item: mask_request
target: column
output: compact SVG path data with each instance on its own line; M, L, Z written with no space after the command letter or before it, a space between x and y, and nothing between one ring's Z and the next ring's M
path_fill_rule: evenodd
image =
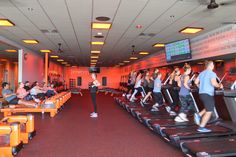
M48 53L45 53L45 72L44 75L45 73L44 77L46 77L44 79L46 84L48 84Z

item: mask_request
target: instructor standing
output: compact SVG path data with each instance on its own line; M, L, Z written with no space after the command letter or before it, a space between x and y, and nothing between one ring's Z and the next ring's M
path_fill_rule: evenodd
M92 73L91 76L93 81L91 82L90 87L90 92L91 96L94 109L94 113L93 111L90 115L91 118L97 118L98 116L97 109L96 98L96 94L98 87L99 85L100 87L100 83L97 79L97 77L95 73Z

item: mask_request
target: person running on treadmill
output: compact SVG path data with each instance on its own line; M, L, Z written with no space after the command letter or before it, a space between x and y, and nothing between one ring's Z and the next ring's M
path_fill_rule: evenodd
M158 70L160 69L156 68L153 73L151 77L149 75L148 88L146 93L148 94L144 97L145 98L140 101L140 102L143 107L146 103L147 105L146 101L147 101L150 96L151 98L152 92L153 94L154 84L154 80L156 79L157 75L157 73L160 71Z
M148 85L150 81L150 74L148 69L147 71L145 71L143 79L143 84L142 85L145 92L145 94L148 93L149 92L149 88ZM144 104L142 102L143 99L141 99L140 102L141 106L144 107ZM145 95L144 99L146 96L147 95Z
M96 98L96 94L98 87L99 85L100 87L100 83L97 79L97 75L94 73L91 74L91 75L93 82L91 83L89 89L90 87L90 94L91 96L94 109L94 113L93 111L90 115L91 118L96 118L98 117L97 108Z
M184 70L184 74L181 76L179 82L178 80L178 85L180 88L179 96L181 107L179 111L178 117L177 115L174 120L177 122L185 122L189 121L187 117L187 113L188 113L190 109L194 109L194 103L192 98L190 94L190 90L191 82L190 77L191 69L190 65L186 64L183 68ZM195 109L194 111L196 112Z
M180 72L179 68L174 68L176 69L172 72L171 77L169 83L171 86L170 92L173 100L173 102L170 106L171 110L169 113L171 114L169 115L176 115L176 111L175 110L179 103L179 90L177 89L178 85L178 82L180 78Z
M194 120L197 125L199 125L199 128L196 130L199 132L211 132L211 130L206 128L205 127L210 119L215 108L215 101L214 97L215 87L218 88L222 89L223 87L224 86L220 83L218 83L216 79L217 77L216 73L213 72L214 66L214 65L213 61L208 61L205 63L206 69L202 72L200 73L198 77L195 81L195 83L199 88L199 92L200 98L203 103L205 108L200 112L194 114Z
M129 87L128 90L126 94L126 98L129 99L131 95L134 91L135 81L137 74L137 72L135 71L131 71L130 76L130 81L129 85L130 89Z
M159 72L158 71L156 79L154 81L154 85L153 94L155 102L155 103L152 107L151 111L159 111L158 107L162 106L163 104L163 99L161 91L161 87L162 85L161 80L162 74Z
M134 102L135 98L136 100L135 95L139 92L140 92L143 98L145 96L142 85L143 77L143 71L139 71L139 73L138 73L135 81L134 92L133 92L131 97L130 100L132 102Z

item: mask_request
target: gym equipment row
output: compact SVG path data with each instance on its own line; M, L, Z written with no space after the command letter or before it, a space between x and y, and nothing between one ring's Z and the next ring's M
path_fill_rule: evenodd
M60 111L67 100L70 99L71 95L71 92L63 92L56 94L56 95L49 98L45 100L43 104L42 104L36 108L33 108L21 107L21 105L18 106L20 106L18 109L16 105L16 108L6 108L0 109L0 113L1 111L4 115L4 117L11 115L13 114L11 113L42 113L42 114L46 113L50 113L50 117L55 117L58 112Z
M236 112L236 90L216 90L215 95L216 107L212 118L206 127L213 131L209 133L201 133L197 132L198 126L194 124L193 119L193 112L189 117L189 121L185 122L175 122L174 120L175 116L171 116L167 111L168 106L173 100L171 96L170 87L167 85L162 87L162 93L165 100L165 105L159 108L159 111L154 112L150 111L151 106L147 106L143 107L138 103L133 103L128 100L124 97L116 97L114 100L140 122L146 126L152 131L159 135L167 142L182 150L185 155L189 157L195 156L199 157L232 156L236 156L236 124L233 122L236 122L235 116ZM199 100L198 89L192 89L191 95L194 101L194 106L196 111L199 111L203 109L203 106ZM221 114L218 115L217 108L219 112L224 107L230 111L230 117L232 121L226 121L221 119Z
M105 95L109 94L109 92L111 96L116 95L122 94L122 92L112 88L107 88L109 87L105 88L102 88L97 91L97 93L101 92L105 93Z
M3 118L0 122L0 156L3 157L12 157L18 153L23 147L24 144L28 144L31 139L36 135L36 132L34 126L34 116L30 114L24 116L23 115L7 116Z

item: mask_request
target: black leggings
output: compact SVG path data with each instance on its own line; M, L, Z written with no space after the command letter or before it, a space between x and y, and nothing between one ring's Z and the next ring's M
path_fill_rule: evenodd
M96 98L96 93L90 93L91 95L93 105L94 109L94 112L97 113L97 109Z
M179 102L179 91L177 90L171 89L170 93L171 91L171 97L172 95L173 102L170 106L173 111L175 110L176 106L178 106Z

